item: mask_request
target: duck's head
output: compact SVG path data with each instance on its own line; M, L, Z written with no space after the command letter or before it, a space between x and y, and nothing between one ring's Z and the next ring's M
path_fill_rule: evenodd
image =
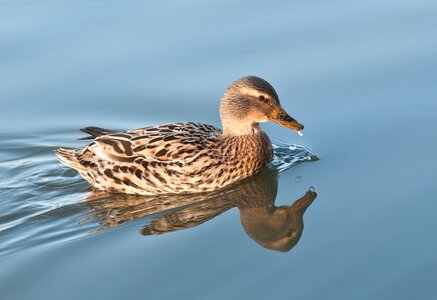
M220 109L223 128L225 134L239 135L250 134L255 131L259 130L258 123L272 121L285 127L301 132L305 127L293 118L281 107L278 95L272 86L268 82L261 78L254 76L248 76L239 79L231 84L226 90L222 98Z

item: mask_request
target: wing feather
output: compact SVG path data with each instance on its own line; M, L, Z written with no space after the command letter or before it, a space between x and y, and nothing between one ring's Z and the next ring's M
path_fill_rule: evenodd
M207 151L211 149L211 143L216 143L221 131L215 127L210 125L194 123L177 123L143 128L129 131L110 134L96 137L95 140L96 149L102 156L116 160L134 159L140 157L161 161L169 161L184 160L195 156L203 151Z

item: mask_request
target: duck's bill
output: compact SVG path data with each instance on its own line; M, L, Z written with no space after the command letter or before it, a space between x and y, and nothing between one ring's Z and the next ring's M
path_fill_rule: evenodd
M280 107L277 107L270 116L269 119L274 122L287 128L300 132L303 130L304 126L297 121L286 113L284 109Z

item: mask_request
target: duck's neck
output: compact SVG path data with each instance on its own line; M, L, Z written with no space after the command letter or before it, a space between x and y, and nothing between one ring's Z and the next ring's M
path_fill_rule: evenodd
M254 122L253 118L250 118L250 103L245 99L232 94L232 92L227 92L223 97L220 106L220 112L223 131L224 135L235 136L240 136L258 134L262 130L257 122Z
M258 123L252 123L244 124L236 122L237 123L231 122L227 122L223 120L222 119L223 133L224 135L229 136L239 136L256 135L262 132L262 130L259 125Z

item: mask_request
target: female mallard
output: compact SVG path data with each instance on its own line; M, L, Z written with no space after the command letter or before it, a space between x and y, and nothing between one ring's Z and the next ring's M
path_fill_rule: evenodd
M179 123L154 126L123 132L115 132L93 127L88 127L81 130L94 136L94 141L81 150L59 148L55 152L61 162L74 169L95 188L112 192L148 195L168 193L191 193L215 190L235 182L259 172L271 162L273 154L272 146L268 137L259 126L260 122L271 121L300 132L304 127L288 115L280 105L277 93L267 81L255 76L247 76L236 81L227 88L222 98L220 108L223 131L211 125L195 123Z

